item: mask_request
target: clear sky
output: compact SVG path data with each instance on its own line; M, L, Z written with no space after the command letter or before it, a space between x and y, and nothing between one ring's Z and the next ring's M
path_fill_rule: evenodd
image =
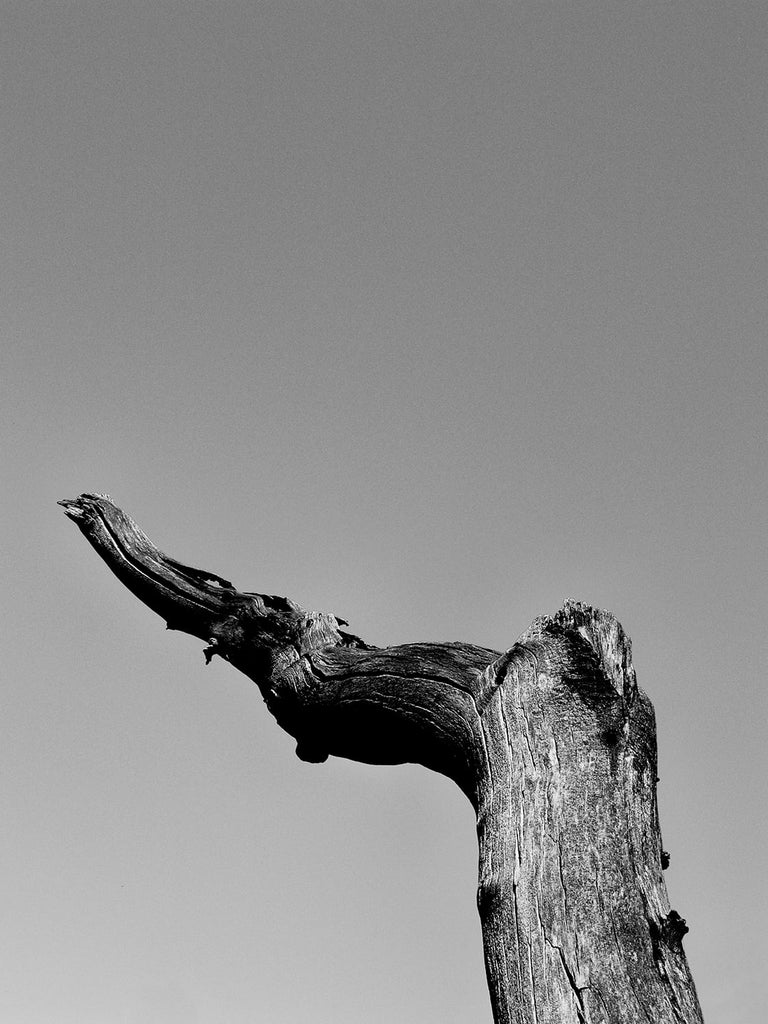
M420 768L300 763L249 681L218 660L206 669L199 642L171 632L116 582L54 502L85 490L108 491L171 555L258 591L287 595L307 607L339 613L371 644L458 639L505 650L536 614L555 611L567 595L614 611L632 637L639 682L656 704L660 750L660 807L671 901L692 929L684 941L708 1024L755 1024L764 1018L766 948L766 469L768 357L768 9L764 2L237 2L10 0L1 6L0 80L3 662L0 1019L11 1024L491 1024L475 899L476 853L472 809L453 784Z

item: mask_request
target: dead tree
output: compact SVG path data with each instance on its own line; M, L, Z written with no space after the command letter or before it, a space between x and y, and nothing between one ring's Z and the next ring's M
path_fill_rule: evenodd
M687 925L669 905L663 873L668 858L661 846L656 797L657 771L655 720L651 701L636 684L629 640L612 614L569 601L552 617L538 617L505 654L464 643L418 643L379 649L344 630L347 623L330 614L306 612L287 598L238 591L228 580L182 564L160 552L130 518L105 495L86 494L59 503L120 581L173 628L205 640L205 658L220 656L255 681L278 724L296 739L296 752L304 761L321 762L332 755L374 764L419 763L454 780L476 810L479 847L478 903L494 1021L501 1024L694 1024L702 1019L681 941Z

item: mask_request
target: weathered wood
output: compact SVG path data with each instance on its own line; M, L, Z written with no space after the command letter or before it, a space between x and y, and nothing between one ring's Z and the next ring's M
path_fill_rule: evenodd
M418 763L453 778L476 809L480 859L478 897L493 1015L497 1024L695 1024L702 1019L681 942L686 923L668 905L656 799L656 734L652 704L636 683L629 640L613 615L569 601L552 617L539 617L505 654L463 643L415 644L379 649L342 630L346 623L329 614L308 613L286 598L241 592L223 578L185 566L163 554L107 496L88 494L59 503L119 579L172 627L206 640L205 659L219 655L255 681L276 721L297 740L297 756L318 763L333 755L375 764Z

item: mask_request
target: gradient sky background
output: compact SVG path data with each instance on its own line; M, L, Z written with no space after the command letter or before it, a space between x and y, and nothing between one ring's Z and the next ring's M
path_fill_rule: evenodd
M18 2L3 3L0 38L2 261L3 656L0 1019L11 1024L451 1024L491 1021L475 900L476 850L472 809L453 784L420 768L300 763L248 680L217 660L206 669L199 642L171 632L112 577L54 502L85 490L108 491L169 554L250 588L341 615L372 644L459 639L505 650L538 613L555 611L567 595L615 611L633 640L638 680L656 704L660 752L660 808L671 902L690 924L685 944L708 1024L755 1024L765 1016L766 892L766 389L768 382L768 7L761 3L149 2Z

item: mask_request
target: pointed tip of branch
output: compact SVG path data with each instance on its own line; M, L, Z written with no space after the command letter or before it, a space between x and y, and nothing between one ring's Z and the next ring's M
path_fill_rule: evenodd
M99 502L107 502L114 505L114 501L110 495L105 493L88 492L84 492L74 499L64 499L57 501L57 504L63 507L66 515L71 519L75 521L82 520L91 506Z
M84 515L84 510L80 504L78 499L62 499L57 502L57 504L63 507L67 517L75 521L82 519Z
M84 493L73 499L63 499L58 503L110 569L124 585L150 608L165 619L169 627L206 639L210 636L212 623L226 617L239 593L230 582L217 575L187 566L167 556L157 548L129 515L116 505L108 494Z

